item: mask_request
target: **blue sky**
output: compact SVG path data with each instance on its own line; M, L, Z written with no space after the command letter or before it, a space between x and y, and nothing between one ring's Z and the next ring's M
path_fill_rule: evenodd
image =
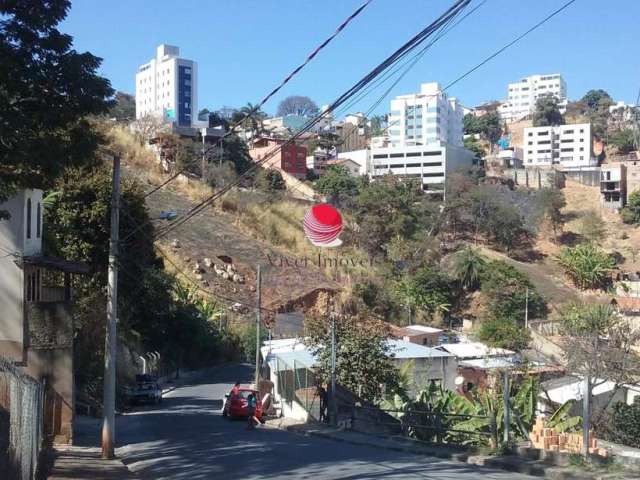
M364 0L184 0L179 2L166 0L74 0L69 15L60 29L74 36L76 50L87 50L104 59L101 71L119 91L133 92L136 67L153 57L157 44L164 43L179 45L183 57L197 61L199 66L199 107L241 106L249 102L256 103L338 26ZM577 0L574 4L488 64L451 88L450 94L458 97L464 105L474 105L483 101L505 98L507 83L534 73L561 73L567 82L569 98L576 99L592 88L604 88L617 100L635 102L640 84L640 62L636 59L640 40L637 35L637 21L640 16L640 0ZM290 94L308 95L320 105L329 103L378 63L445 10L453 0L374 0L371 4L306 68L264 107L265 111L274 114L279 100ZM389 97L416 91L421 82L435 81L446 84L559 7L565 0L489 0L435 45L390 93ZM353 106L352 111L366 111L387 87L383 86ZM378 114L388 110L388 97L377 109Z

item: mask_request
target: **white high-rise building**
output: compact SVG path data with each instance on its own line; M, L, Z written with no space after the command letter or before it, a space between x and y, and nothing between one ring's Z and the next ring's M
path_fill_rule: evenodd
M571 169L597 166L597 161L592 155L591 126L588 122L584 124L577 124L554 126L524 128L523 135L523 154L525 167L538 167L542 166Z
M463 146L463 109L455 97L448 97L440 88L439 83L422 83L420 93L397 96L391 103L390 113L388 119L389 140L392 147L438 145L447 144L457 146Z
M548 75L533 75L522 79L517 82L508 84L508 95L507 99L498 109L499 114L503 120L508 122L520 120L534 111L537 99L541 96L546 95L553 95L558 99L561 112L564 113L567 103L567 88L566 83L560 74L552 74Z
M136 75L136 119L141 118L148 114L159 116L180 126L191 127L197 119L197 63L191 60L179 58L179 47L162 44L157 49L156 57L146 64L140 66Z

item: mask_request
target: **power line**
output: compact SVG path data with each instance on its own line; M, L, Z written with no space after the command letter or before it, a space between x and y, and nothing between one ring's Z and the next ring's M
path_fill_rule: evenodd
M283 143L272 150L246 170L242 175L251 173L279 152L283 146L292 144L303 134L315 126L323 117L337 109L369 84L378 76L390 67L398 62L421 44L448 22L450 18L454 17L468 5L471 0L457 0L447 11L404 44L339 97L322 113L313 118L294 135ZM240 184L241 179L224 187L194 207L182 218L176 221L169 227L158 234L156 238L160 238L184 223L232 188Z

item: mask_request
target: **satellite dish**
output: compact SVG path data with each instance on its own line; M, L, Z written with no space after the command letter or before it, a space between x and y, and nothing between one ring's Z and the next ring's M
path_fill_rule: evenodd
M464 377L460 376L457 376L454 381L454 382L456 386L460 386L464 384Z

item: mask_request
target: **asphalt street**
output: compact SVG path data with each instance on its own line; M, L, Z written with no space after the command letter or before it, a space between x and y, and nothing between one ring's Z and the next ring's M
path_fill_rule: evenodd
M492 470L451 461L363 446L358 446L321 438L304 436L270 428L259 428L248 432L245 421L229 421L220 415L222 400L235 381L250 382L252 368L248 366L221 367L220 371L191 385L184 386L166 394L163 403L158 406L145 406L117 418L117 454L140 479L215 479L230 478L253 479L438 479L446 480L487 479L517 480L535 478L512 473ZM85 436L85 441L98 436Z

